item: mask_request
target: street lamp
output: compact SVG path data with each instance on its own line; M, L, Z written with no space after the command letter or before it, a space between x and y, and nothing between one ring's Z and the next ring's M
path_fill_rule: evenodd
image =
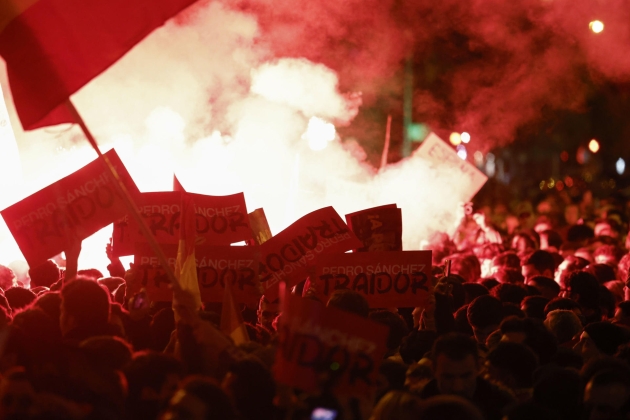
M601 33L604 29L604 23L598 20L594 20L589 23L589 27L593 33L597 34Z

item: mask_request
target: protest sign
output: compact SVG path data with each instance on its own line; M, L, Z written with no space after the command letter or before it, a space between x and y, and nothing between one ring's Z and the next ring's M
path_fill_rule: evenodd
M431 133L422 143L420 147L413 154L414 157L419 157L426 161L434 168L439 169L440 172L457 173L462 174L461 181L462 184L459 189L466 195L460 198L465 202L471 201L474 196L482 187L488 179L486 175L469 162L460 158L452 147L438 137L435 133Z
M313 264L318 255L330 253L342 253L351 249L360 247L361 243L349 229L335 210L331 207L326 207L305 215L284 230L261 245L260 272L260 279L265 289L264 294L269 301L274 301L278 296L278 286L280 281L285 281L290 288L306 278L308 267Z
M84 239L128 213L127 208L110 174L100 159L96 159L82 168L0 212L30 266L34 267L63 251L70 243ZM122 181L133 197L138 197L139 191L114 149L105 154L116 169Z
M211 196L179 192L152 192L141 194L138 201L139 211L159 244L177 244L179 240L181 194L189 194L195 204L197 241L198 245L226 246L233 243L250 239L252 236L243 193L225 196ZM132 218L128 216L114 224L113 241L113 252L115 256L131 255L134 251L135 244L139 242L145 242L137 222Z
M334 308L328 308L319 302L288 294L282 300L282 315L279 320L278 330L279 342L273 369L275 377L278 382L310 392L316 392L325 388L335 394L368 397L374 392L380 364L386 352L385 344L388 336L388 327L357 315Z
M370 307L384 308L389 307L412 307L421 306L428 298L431 285L431 251L393 251L389 252L372 252L345 254L336 254L322 255L317 258L315 266L315 274L309 277L309 289L325 303L334 291L340 289L348 289L358 292L366 298Z
M355 251L361 252L374 251L402 251L402 216L401 209L397 208L395 204L388 205L367 209L346 215L346 220L349 227L363 244L363 246Z
M234 246L195 246L195 255L200 292L202 302L223 302L225 283L229 282L232 286L231 290L235 301L239 303L256 303L260 298L262 290L257 276L259 252L256 247ZM137 282L136 288L145 287L148 298L154 301L172 301L172 290L169 286L169 281L164 270L148 245L138 243L136 247L134 258L134 266L136 270ZM177 256L177 245L161 245L170 266L174 266Z

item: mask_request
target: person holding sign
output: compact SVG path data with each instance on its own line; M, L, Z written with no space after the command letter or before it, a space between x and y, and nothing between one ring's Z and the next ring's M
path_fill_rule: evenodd
M95 160L82 168L1 211L1 214L29 265L34 267L65 250L71 252L75 242L83 240L126 214L126 205L114 183L118 182L104 169L100 160ZM117 169L121 181L133 196L139 195L139 190L114 149L104 154Z
M81 240L71 241L65 251L66 259L66 268L64 276L64 282L68 282L76 278L78 271L78 261L81 250Z
M455 232L453 236L453 240L460 250L474 247L490 243L502 244L502 240L501 236L495 228L489 225L486 219L486 215L479 211L475 211L472 203L461 203L456 210Z

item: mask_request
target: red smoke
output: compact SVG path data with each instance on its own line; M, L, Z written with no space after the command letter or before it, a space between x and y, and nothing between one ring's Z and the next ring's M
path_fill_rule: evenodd
M275 233L303 214L332 203L341 214L394 202L403 208L406 249L414 249L435 230L448 230L462 190L457 170L436 174L420 159L409 159L378 173L366 164L362 147L372 154L380 153L388 113L393 114L392 140L400 139L403 61L413 53L415 65L414 121L427 123L439 134L468 131L472 137L470 152L512 142L519 127L550 117L555 110L582 110L596 85L627 80L630 73L628 56L630 11L625 1L607 1L605 7L583 0L526 0L515 2L492 0L351 0L269 0L200 1L136 46L130 53L72 97L74 102L103 147L115 147L143 191L169 189L174 171L191 191L216 195L245 192L250 208L264 207ZM29 132L21 131L11 100L6 98L17 141L0 141L0 160L6 154L13 165L4 168L11 183L1 187L0 208L9 205L95 158L76 127L59 127ZM337 123L350 122L362 97L348 94L361 91L363 102L358 119L349 128L357 140L332 141L324 151L312 152L302 136L312 115ZM0 250L3 258L18 259L20 254L6 227L0 222ZM111 233L104 231L84 242L84 250L101 250ZM596 19L606 24L602 34L589 31L589 22ZM264 70L273 70L260 88L253 89ZM0 67L0 83L6 88L4 70ZM84 255L105 257L96 251ZM87 266L101 266L95 260Z
M305 57L312 61L323 63L339 72L341 88L363 92L364 104L371 105L378 96L401 95L402 61L413 51L416 64L415 120L429 123L434 130L469 131L483 150L511 143L519 126L544 118L552 110L579 110L584 106L590 84L610 79L614 81L628 80L630 75L630 57L626 53L630 45L630 7L626 0L599 2L587 0L529 0L510 2L502 0L445 1L423 0L359 0L349 1L327 0L297 2L293 0L243 0L237 4L239 9L257 16L262 30L261 39L277 57ZM591 33L588 23L596 19L603 21L606 29L600 34Z

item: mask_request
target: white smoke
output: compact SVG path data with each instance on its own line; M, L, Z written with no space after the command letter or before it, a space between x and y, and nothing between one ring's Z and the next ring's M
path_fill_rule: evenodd
M144 40L118 62L74 95L73 101L104 149L114 146L142 191L170 190L174 171L187 190L199 193L222 195L244 191L249 211L264 206L273 233L277 233L303 214L331 204L341 215L375 205L396 203L403 208L405 249L418 249L420 241L435 230L448 227L460 196L457 189L460 174L454 173L439 177L419 159L411 159L389 167L380 173L357 158L356 142L344 145L339 141L331 142L322 152L311 151L302 136L310 117L317 116L337 124L348 124L357 113L361 97L355 92L339 92L337 75L326 66L303 59L271 57L263 42L259 42L256 18L214 2L196 6L183 25L171 21ZM25 133L21 130L11 99L6 98L20 153L24 181L17 180L12 191L2 190L3 207L57 180L96 158L76 127L57 127ZM106 228L84 242L80 266L103 269L107 263L104 251L111 230ZM3 223L0 227L0 263L5 264L20 256L15 244ZM7 91L6 76L2 74L2 85Z

